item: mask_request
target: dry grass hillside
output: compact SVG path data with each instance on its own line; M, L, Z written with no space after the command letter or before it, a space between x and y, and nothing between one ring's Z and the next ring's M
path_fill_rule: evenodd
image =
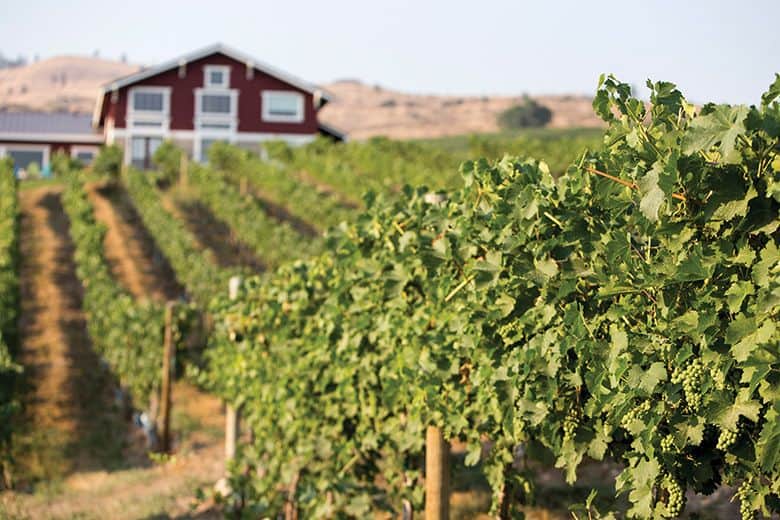
M321 111L323 120L348 132L351 138L360 139L381 135L397 138L424 138L475 133L495 132L498 128L496 121L499 113L522 100L522 96L452 96L409 94L369 85L353 80L334 82L325 86L335 99ZM601 121L593 112L590 97L582 96L533 96L537 101L546 106L554 113L550 126L556 128L601 126Z
M397 138L423 138L497 131L496 118L501 111L520 101L521 96L453 96L409 94L370 85L354 80L343 80L324 85L334 99L323 109L322 120L348 133L352 139L362 139L379 135ZM99 86L114 79L132 73L140 68L136 65L89 57L61 56L44 60L22 67L0 70L0 109L24 109L92 113ZM536 96L535 99L552 110L553 116L550 126L559 128L600 126L600 121L593 113L589 96Z
M140 68L136 65L90 57L72 56L58 56L20 67L0 70L0 108L91 113L95 104L99 87L112 79L132 73Z

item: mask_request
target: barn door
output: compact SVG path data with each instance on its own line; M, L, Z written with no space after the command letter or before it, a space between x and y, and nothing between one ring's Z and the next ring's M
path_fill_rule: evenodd
M155 152L162 142L162 138L149 136L136 136L132 138L131 147L131 163L133 167L143 170L149 170L153 168L152 158Z

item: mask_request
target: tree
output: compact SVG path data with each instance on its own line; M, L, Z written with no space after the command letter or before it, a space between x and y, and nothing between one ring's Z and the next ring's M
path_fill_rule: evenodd
M550 109L538 103L529 97L525 95L522 103L509 108L501 113L498 117L498 123L501 128L506 129L512 129L542 127L549 123L552 117L552 113Z

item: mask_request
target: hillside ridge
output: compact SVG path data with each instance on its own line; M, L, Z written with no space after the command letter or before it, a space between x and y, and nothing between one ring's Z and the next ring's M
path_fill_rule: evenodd
M321 112L322 121L347 132L352 139L364 139L380 135L399 139L436 137L474 133L495 132L498 128L496 120L499 113L523 99L521 95L513 96L447 95L407 93L377 85L370 85L355 78L345 78L322 85L334 98ZM0 70L0 110L62 111L91 114L101 85L140 70L141 66L112 60L83 56L64 55L50 58L23 66ZM599 127L602 123L592 111L591 97L580 95L541 95L531 97L551 109L553 116L549 126L557 128L582 127Z

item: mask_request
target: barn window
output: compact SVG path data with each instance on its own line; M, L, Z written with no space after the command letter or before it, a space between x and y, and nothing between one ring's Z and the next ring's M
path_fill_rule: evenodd
M163 112L164 105L163 92L158 92L136 91L133 94L133 109L138 111L159 112Z
M264 91L262 95L262 120L272 122L302 122L304 119L304 98L302 94L290 91Z
M232 112L231 107L231 96L227 94L206 94L204 93L201 98L201 113L218 114L229 114Z
M224 89L229 88L230 68L229 66L220 66L213 65L204 67L204 88Z

